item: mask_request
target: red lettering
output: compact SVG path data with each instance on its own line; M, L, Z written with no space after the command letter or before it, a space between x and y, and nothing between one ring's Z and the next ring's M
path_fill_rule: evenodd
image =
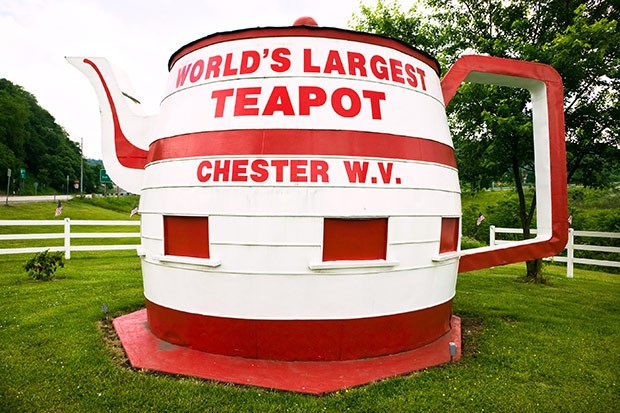
M392 80L398 83L404 84L405 82L404 78L402 76L403 73L402 68L402 62L399 61L394 59L389 59L389 60L391 75Z
M380 80L389 80L389 72L387 68L386 62L384 58L378 55L373 55L370 61L370 67L371 71L376 78Z
M199 182L206 182L211 178L211 174L209 172L212 167L212 165L210 161L209 160L205 160L200 163L197 170L197 175Z
M262 114L266 116L270 116L274 114L275 111L280 111L284 115L290 116L295 115L294 111L287 88L284 86L275 86L267 102L264 110Z
M234 68L231 67L233 54L231 53L227 53L224 65L223 76L227 76L236 75L238 71L238 69Z
M229 181L230 160L216 160L213 169L213 180L216 182L220 181L220 178L222 178L221 181L225 182Z
M338 88L333 92L331 99L332 106L335 112L340 116L349 118L354 117L358 115L361 109L361 101L359 97L356 92L352 89L348 88ZM344 106L342 100L346 95L350 101L350 106L347 110Z
M299 115L307 116L310 115L310 107L316 107L321 106L326 103L327 96L325 90L319 87L309 86L299 86Z
M383 183L388 184L391 180L393 164L390 162L386 163L382 162L378 162L378 165L383 182Z
M296 159L290 161L290 182L307 182L308 178L306 175L306 168L308 161L306 160L300 160Z
M259 109L256 107L251 107L252 105L256 105L258 101L257 95L261 94L261 87L250 87L246 88L238 88L237 91L235 103L234 116L255 116L259 114Z
M290 159L276 159L268 160L259 158L252 161L248 159L227 159L205 160L199 163L196 174L199 181L203 183L211 181L216 182L246 182L251 181L259 183L267 181L271 175L275 182L285 182L285 177L291 182L329 182L329 164L324 160ZM351 162L345 161L345 166L351 182L359 181L364 183L368 169L368 162ZM389 162L387 168L380 165L382 176L389 181L391 177L392 166ZM284 176L287 171L289 176Z
M264 159L258 159L253 161L251 165L251 169L254 173L249 176L255 182L265 182L268 178L268 172L266 168L269 162Z
M335 71L339 74L343 75L346 74L345 70L338 51L334 50L330 50L327 59L324 70L324 73L331 73Z
M194 82L198 81L201 77L204 70L204 62L201 58L194 63L194 64L191 70L190 77L190 82Z
M215 118L222 117L224 112L226 98L234 95L234 89L230 89L218 90L213 91L211 98L216 99Z
M358 75L363 77L367 76L365 65L366 62L365 57L363 54L355 52L349 52L347 53L349 72L350 75Z
M327 173L329 168L329 164L323 160L310 160L310 178L311 182L318 182L320 177L321 182L329 182L329 178Z
M422 69L418 68L416 70L417 72L420 76L420 80L422 85L422 89L425 91L426 91L425 78L425 73Z
M386 99L385 93L377 91L363 90L362 93L363 97L370 100L371 107L372 119L382 119L381 112L380 101Z
M287 160L272 160L270 165L276 168L276 182L283 182L283 178L284 174L283 173L284 167L288 165L289 161Z
M214 117L219 118L223 117L226 109L227 99L235 95L235 100L233 116L273 116L277 111L286 116L296 116L295 110L287 86L274 86L263 108L258 106L259 98L262 91L262 87L252 87L233 89L214 90L210 97L216 100ZM382 119L381 102L387 100L384 92L369 90L362 90L361 95L351 88L342 87L335 90L330 97L331 105L335 113L342 117L349 118L359 115L362 107L362 99L367 99L369 103L372 119ZM299 116L309 116L312 107L319 107L325 104L327 100L327 91L317 86L299 86Z
M275 48L272 54L272 58L275 63L270 66L273 71L279 73L285 72L289 69L291 64L290 60L287 56L291 53L289 49L285 48Z
M260 65L260 54L255 51L244 51L241 57L241 61L239 70L239 74L248 74L253 73L257 70Z
M247 177L246 173L247 173L248 160L238 159L234 159L232 165L232 182L247 182Z
M177 75L176 88L178 88L183 85L186 79L191 67L191 63L178 70Z
M409 64L405 64L405 71L407 75L407 83L411 86L415 88L419 87L418 86L418 83L414 65Z
M345 169L350 183L365 183L367 175L368 169L368 162L351 161L344 161Z
M211 79L209 78L214 77L216 78L220 76L220 66L222 62L222 57L218 55L214 56L211 56L208 61L207 64L207 68L205 72L205 79Z
M311 60L312 49L304 49L304 56L303 60L304 64L304 72L307 73L318 73L320 72L320 68L321 67L312 65Z

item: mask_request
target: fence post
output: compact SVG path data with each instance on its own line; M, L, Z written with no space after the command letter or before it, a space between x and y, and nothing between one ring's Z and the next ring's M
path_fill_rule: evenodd
M70 225L70 218L65 218L64 221L64 243L65 255L65 259L69 260L70 258L70 230L71 232Z
M567 247L567 278L573 278L574 256L574 228L569 228L568 240Z
M489 227L490 235L490 242L489 240L490 246L494 246L495 244L495 227L496 226L492 225Z

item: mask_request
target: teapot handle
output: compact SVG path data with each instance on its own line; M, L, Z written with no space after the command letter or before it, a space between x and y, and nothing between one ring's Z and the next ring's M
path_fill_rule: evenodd
M563 98L563 87L561 77L550 65L495 57L475 55L469 55L459 58L440 82L446 107L463 81L470 82L524 88L530 92L532 102L537 212L537 238L499 245L465 250L460 252L459 272L464 272L501 265L557 255L565 248L568 236L568 217L566 163Z

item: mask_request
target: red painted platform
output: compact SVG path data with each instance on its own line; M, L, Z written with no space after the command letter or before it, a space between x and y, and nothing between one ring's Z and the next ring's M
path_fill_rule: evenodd
M385 378L401 375L445 363L450 361L449 343L454 342L457 347L457 354L454 359L459 359L461 355L461 332L460 319L452 315L450 332L430 344L411 351L380 357L343 361L288 361L264 360L218 355L199 351L171 344L158 338L151 333L148 326L146 310L141 310L115 319L113 323L129 359L133 367L196 377L224 382L311 394L321 394L368 383Z

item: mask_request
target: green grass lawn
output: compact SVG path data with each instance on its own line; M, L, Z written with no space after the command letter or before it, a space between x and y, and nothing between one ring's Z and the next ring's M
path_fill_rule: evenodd
M134 196L126 196L124 197L104 197L88 199L89 198L75 198L71 200L62 202L63 208L62 215L58 217L53 216L58 202L10 203L8 206L4 204L0 205L0 220L35 219L62 220L67 217L73 220L128 220L131 211L134 205L137 205L138 197ZM138 219L137 215L133 219Z
M463 358L451 364L318 397L219 383L191 378L133 370L119 362L118 352L107 345L100 328L102 303L107 303L111 317L143 308L144 303L139 259L133 251L106 252L75 252L53 282L37 282L28 278L22 266L33 254L0 256L0 412L399 412L618 412L620 408L620 276L578 269L574 279L565 279L565 266L545 266L550 285L530 285L515 281L524 272L524 263L459 275L453 311L463 319ZM128 219L126 205L109 212L109 206L94 205L73 201L64 208L83 211L76 219L101 219L101 213L112 219ZM7 210L0 209L0 219L24 219L22 206L11 206L14 218L6 218ZM32 219L44 219L37 214L48 214L47 208L26 207ZM89 208L107 209L106 213Z
M202 380L132 370L119 364L98 328L98 323L102 318L101 305L106 302L112 316L142 308L144 303L139 260L133 252L76 252L54 282L37 282L30 280L21 268L27 255L4 256L0 262L0 412L94 412L117 411L140 412L240 412L294 411L305 412L335 411L380 412L424 411L501 412L615 412L620 404L620 322L620 278L616 275L578 270L573 280L566 279L563 266L548 266L546 270L551 282L550 286L530 285L514 281L523 270L523 264L464 274L459 277L454 311L463 317L464 358L452 364L319 397L216 383Z

